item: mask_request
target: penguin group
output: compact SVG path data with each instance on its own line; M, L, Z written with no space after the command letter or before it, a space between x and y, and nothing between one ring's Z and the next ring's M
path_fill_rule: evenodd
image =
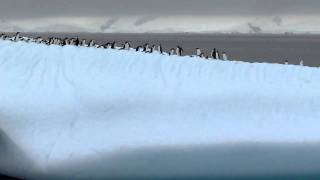
M9 40L15 42L22 41L26 42L30 42L40 44L52 45L65 46L73 46L90 47L108 49L112 49L132 51L148 53L158 53L163 55L174 56L183 56L184 51L181 46L176 46L175 48L171 48L168 52L164 52L163 48L161 44L155 45L156 44L151 45L147 43L143 45L139 45L136 47L134 49L128 41L118 47L115 41L111 42L108 42L104 44L98 44L93 40L79 39L78 37L70 38L63 38L51 37L47 38L38 37L36 38L24 37L18 32L13 36L11 37L1 33L0 40ZM224 51L221 55L215 47L212 51L210 56L205 56L203 52L198 48L196 50L196 56L191 57L197 57L209 59L217 59L227 60L227 56Z
M219 52L220 51L215 48L213 48L213 50L211 52L210 57L205 55L205 53L201 51L201 49L200 48L196 48L196 53L195 51L196 57L198 57L208 59L212 59L216 60L220 59L221 60L228 60L228 56L227 56L226 52L223 51L221 55Z

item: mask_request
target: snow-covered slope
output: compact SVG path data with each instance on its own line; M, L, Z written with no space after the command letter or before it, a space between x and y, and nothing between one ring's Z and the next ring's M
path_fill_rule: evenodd
M64 47L0 41L0 173L29 178L39 178L49 175L56 178L71 178L140 177L230 176L247 175L274 175L287 173L300 174L316 173L320 171L320 69L289 65L264 64L223 61L208 61L196 58L165 56L158 54L147 54L128 51L98 49L68 46ZM8 156L21 157L8 165Z

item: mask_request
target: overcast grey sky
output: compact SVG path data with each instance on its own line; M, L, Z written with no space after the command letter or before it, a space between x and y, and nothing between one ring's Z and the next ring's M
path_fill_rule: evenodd
M0 9L0 16L3 18L27 18L32 17L82 15L88 16L131 15L143 15L147 14L162 15L183 15L206 14L214 15L218 14L245 15L288 14L319 13L320 7L320 0L0 0L1 4Z
M0 19L4 22L18 20L24 20L47 17L51 18L60 17L114 17L118 19L108 20L114 23L121 17L136 16L143 16L143 18L150 16L152 21L158 17L169 16L199 16L203 15L210 16L229 16L240 17L244 16L248 17L267 16L297 15L301 16L314 15L318 15L320 8L320 0L0 0ZM135 22L134 25L140 24L143 19L139 22ZM111 26L108 23L103 28Z

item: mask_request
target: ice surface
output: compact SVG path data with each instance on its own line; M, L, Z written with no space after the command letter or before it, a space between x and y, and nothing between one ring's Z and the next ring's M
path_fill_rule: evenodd
M248 63L228 61L208 61L197 58L158 55L119 50L112 50L67 46L63 47L0 41L0 173L14 176L30 178L52 177L67 178L144 177L223 176L252 175L263 174L270 175L288 173L301 174L320 172L320 69L289 65Z

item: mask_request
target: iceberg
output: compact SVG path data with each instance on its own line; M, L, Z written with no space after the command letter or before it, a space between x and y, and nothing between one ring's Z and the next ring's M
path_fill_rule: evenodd
M320 74L319 68L290 65L214 60L210 61L194 57L167 56L155 53L149 54L141 52L68 46L45 45L21 42L0 41L0 174L29 179L83 179L147 177L225 177L295 175L312 175L320 172Z

